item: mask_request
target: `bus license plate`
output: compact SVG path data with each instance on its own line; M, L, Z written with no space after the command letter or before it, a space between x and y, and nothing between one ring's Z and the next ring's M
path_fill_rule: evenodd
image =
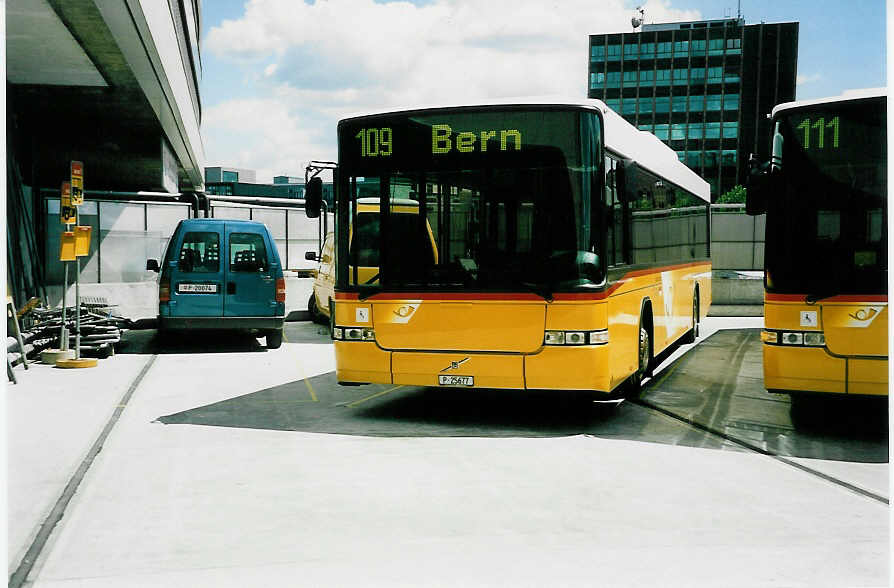
M217 284L178 284L178 293L217 293Z
M473 386L474 378L473 376L444 375L443 375L439 375L439 385L444 386Z

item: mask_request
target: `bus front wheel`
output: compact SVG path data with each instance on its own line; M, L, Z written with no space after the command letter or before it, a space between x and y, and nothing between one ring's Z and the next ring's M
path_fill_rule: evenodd
M652 360L651 353L651 338L648 329L641 318L639 330L637 356L638 360L638 366L636 370L628 379L628 395L632 397L638 396L641 390L643 380L649 372L650 365Z

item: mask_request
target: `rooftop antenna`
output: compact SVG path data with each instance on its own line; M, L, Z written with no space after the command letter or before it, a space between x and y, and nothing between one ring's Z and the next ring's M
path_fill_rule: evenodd
M631 18L631 24L634 30L641 26L644 21L644 8L641 6L637 6L635 10L639 12L639 19L635 16Z

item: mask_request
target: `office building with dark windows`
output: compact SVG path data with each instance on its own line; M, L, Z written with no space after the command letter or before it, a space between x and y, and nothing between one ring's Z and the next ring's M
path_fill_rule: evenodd
M748 157L754 152L761 161L768 159L769 130L766 116L776 104L795 99L798 34L798 22L746 25L742 18L643 25L641 31L591 35L589 41L590 51L588 97L600 99L638 128L651 132L674 149L681 160L710 183L713 201L738 184L744 184L748 169Z

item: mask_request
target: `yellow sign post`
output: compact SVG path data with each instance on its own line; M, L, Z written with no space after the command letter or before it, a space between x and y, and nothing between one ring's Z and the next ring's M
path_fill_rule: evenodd
M76 226L74 231L68 231L63 236L60 257L64 254L72 255L77 264L75 287L76 298L75 303L76 321L75 326L75 359L62 359L56 362L57 367L69 368L79 368L94 367L98 364L96 359L80 358L80 300L79 287L80 257L88 256L91 230L90 226ZM75 209L83 203L84 199L83 183L84 167L82 162L76 161L70 161L70 207ZM63 312L63 335L65 339L63 344L67 349L67 335L64 328L64 310ZM63 199L65 187L63 183ZM70 239L70 245L66 244ZM71 249L70 254L67 247ZM65 303L63 297L63 308Z
M84 167L82 162L76 161L72 161L70 166L71 186L71 205L78 206L82 205L84 200L83 193L83 177Z
M74 261L76 258L76 246L75 233L71 231L64 231L61 236L60 241L60 252L59 257L62 262ZM66 280L66 289L67 287L67 278Z
M91 226L76 226L74 231L75 243L75 256L80 257L88 256L91 238L92 228Z
M73 205L71 199L71 186L70 182L63 182L61 188L60 211L60 218L61 224L66 225L74 224L76 221L76 209Z

